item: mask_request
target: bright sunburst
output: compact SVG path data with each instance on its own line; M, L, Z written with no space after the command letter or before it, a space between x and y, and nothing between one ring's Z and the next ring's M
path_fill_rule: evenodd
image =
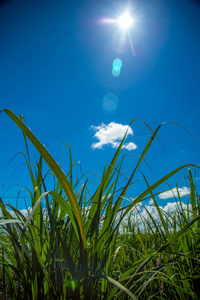
M131 36L131 31L133 30L130 30L134 23L135 26L136 21L135 17L133 18L131 13L130 10L126 9L121 15L116 18L105 18L101 19L101 22L105 24L116 24L119 29L115 31L115 35L114 40L115 44L114 49L119 53L125 52L127 48L127 43L129 43L133 54L135 57L135 52L132 41ZM114 74L112 75L117 76L120 74L120 69L119 71L113 70Z
M122 29L126 30L131 27L133 23L133 19L131 17L128 13L126 13L119 17L118 21L117 19L117 22Z

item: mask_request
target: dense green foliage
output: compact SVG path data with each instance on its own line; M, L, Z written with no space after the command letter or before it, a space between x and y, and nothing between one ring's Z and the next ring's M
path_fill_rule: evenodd
M78 178L74 178L72 160L70 151L70 166L68 174L64 174L61 168L39 141L25 125L23 120L8 110L4 110L19 127L23 133L27 150L26 161L32 184L32 190L27 188L31 198L32 206L27 216L23 215L18 209L5 204L1 201L0 206L2 213L0 221L1 229L1 285L4 290L4 294L9 293L13 299L141 299L200 299L200 287L198 283L200 279L200 210L199 201L193 180L192 173L189 169L188 180L191 189L187 209L183 208L180 195L177 200L178 208L174 215L169 215L158 206L154 192L156 188L176 173L189 166L183 166L175 170L150 186L144 176L147 188L126 207L122 207L122 203L133 181L135 173L143 160L160 127L153 133L132 173L124 182L123 189L119 183L123 174L122 167L124 158L118 161L126 135L117 150L110 164L105 167L101 178L95 192L91 194L89 187L89 178L84 174ZM145 218L141 219L143 230L132 218L132 210L137 208L137 204L149 196L151 198L159 216L159 220L155 220L150 214ZM30 160L27 144L27 137L41 155L35 166ZM50 169L48 176L52 176L54 183L51 189L47 191L46 179L48 175L43 173L43 165L44 161ZM13 217L12 209L17 217Z

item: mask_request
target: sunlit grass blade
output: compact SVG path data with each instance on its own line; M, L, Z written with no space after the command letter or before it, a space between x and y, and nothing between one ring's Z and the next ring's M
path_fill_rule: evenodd
M95 277L100 278L106 280L117 287L119 289L126 293L131 299L136 300L138 299L126 288L121 284L112 278L108 277L110 276L102 275L98 275L100 274L96 275L95 276ZM110 299L109 294L107 299L109 300Z

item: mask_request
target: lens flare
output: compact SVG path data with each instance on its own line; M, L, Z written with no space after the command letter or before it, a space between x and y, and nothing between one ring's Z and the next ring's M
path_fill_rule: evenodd
M122 62L121 59L117 58L113 61L112 68L112 74L114 77L118 77L120 74L122 66Z
M118 99L116 95L112 93L110 93L105 95L102 101L103 108L105 111L110 113L115 111L117 109L118 103Z
M121 71L116 71L112 70L112 74L114 77L118 77L120 75Z
M113 63L112 67L113 71L117 72L121 71L122 66L122 62L121 59L117 58L113 61Z

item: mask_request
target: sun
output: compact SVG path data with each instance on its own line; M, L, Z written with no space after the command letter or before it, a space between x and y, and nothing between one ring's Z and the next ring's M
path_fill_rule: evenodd
M125 13L119 17L117 21L117 22L121 28L125 30L129 29L132 25L133 24L133 20L131 16L129 15L131 14Z

